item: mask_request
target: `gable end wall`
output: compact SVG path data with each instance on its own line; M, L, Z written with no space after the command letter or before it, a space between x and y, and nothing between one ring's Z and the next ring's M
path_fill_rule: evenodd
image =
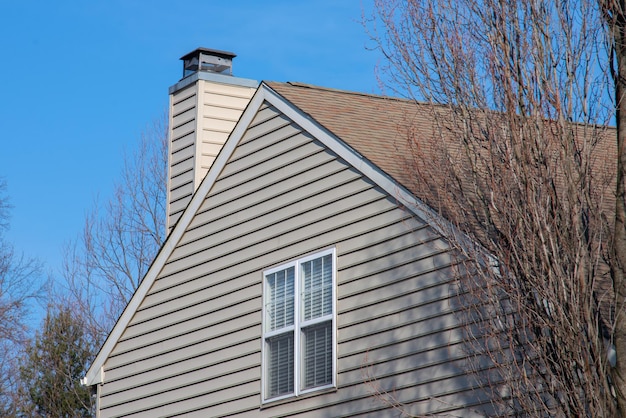
M398 207L395 200L269 105L263 105L105 363L105 381L101 389L101 416L241 416L264 417L297 414L304 416L397 416L397 412L372 395L377 389L390 390L414 414L436 411L470 416L486 399L474 391L475 382L467 376L458 317L450 300L454 293L452 260L446 242L424 222ZM262 271L268 268L334 245L337 250L337 324L337 390L312 393L300 399L291 399L261 408L261 329Z

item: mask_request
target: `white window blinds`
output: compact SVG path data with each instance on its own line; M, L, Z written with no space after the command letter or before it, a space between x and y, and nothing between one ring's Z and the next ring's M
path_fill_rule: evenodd
M275 272L266 276L267 286L267 291L266 322L269 331L280 329L294 324L294 268L292 267L287 269Z
M332 366L333 362L332 353L332 330L331 321L327 321L319 325L311 326L303 329L303 340L304 362L303 385L304 389L325 385L332 383Z
M303 285L302 299L303 303L303 319L306 321L328 315L332 315L332 258L330 254L301 264Z
M294 375L293 371L294 365L294 345L293 332L279 335L268 339L267 343L269 352L268 379L268 390L272 397L287 393L292 393L294 389Z

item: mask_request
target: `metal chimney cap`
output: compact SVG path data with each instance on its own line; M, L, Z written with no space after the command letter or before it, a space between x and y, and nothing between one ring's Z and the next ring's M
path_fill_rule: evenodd
M203 48L199 48L181 57L183 61L183 78L187 77L197 72L208 72L228 75L232 75L232 60L236 55L232 52Z
M236 57L237 55L232 52L213 49L206 48L200 47L193 51L181 57L180 60L187 60L195 56L197 56L201 53L208 55L213 55L224 58L229 58L231 59Z

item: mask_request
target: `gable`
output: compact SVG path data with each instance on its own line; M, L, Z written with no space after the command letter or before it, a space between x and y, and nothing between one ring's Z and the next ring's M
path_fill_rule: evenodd
M391 195L267 102L261 105L204 196L193 214L103 365L105 380L101 390L101 412L107 416L135 413L151 416L176 412L195 412L200 416L259 410L261 368L260 343L262 270L326 247L337 247L339 318L339 390L350 392L334 410L356 411L354 403L370 396L363 384L362 363L371 348L373 355L398 363L394 376L405 383L415 367L406 364L408 358L447 358L459 338L452 335L454 316L446 301L450 290L440 277L452 277L446 243L423 221L397 206L396 196ZM312 411L331 402L327 393L297 404L297 408ZM425 339L439 326L448 336L444 345ZM398 359L390 358L383 341L399 341ZM422 353L416 353L412 341L424 334ZM292 405L275 406L268 414L294 409ZM426 324L418 319L425 316L439 319L438 325ZM452 391L462 392L470 389L457 382ZM452 365L441 378L453 379ZM360 402L358 408L372 408L371 403ZM414 396L408 388L402 396ZM362 320L371 315L370 323Z
M331 409L336 416L360 410L373 414L388 407L372 398L371 387L364 383L363 365L370 360L384 370L380 382L389 388L399 388L400 400L412 403L412 411L454 411L466 405L482 403L474 392L477 382L467 375L462 334L450 298L455 290L452 256L440 228L446 224L383 171L271 89L262 84L243 115L96 358L83 383L98 386L101 416L193 414L200 416L242 412L272 415L296 411L316 413L319 408ZM267 413L260 407L262 271L299 257L332 247L337 252L337 331L338 373L336 391L308 394L305 402L293 403L294 399L270 406ZM431 405L434 396L443 402Z

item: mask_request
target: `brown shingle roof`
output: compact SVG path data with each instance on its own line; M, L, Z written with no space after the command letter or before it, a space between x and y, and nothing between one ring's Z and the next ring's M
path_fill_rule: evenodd
M442 107L436 108L432 105L408 100L326 88L300 83L266 82L266 84L378 167L411 192L416 193L415 180L415 159L438 160L437 138L441 139L441 133L436 125L434 112L447 114L451 111ZM614 127L599 132L602 137L594 152L593 164L597 181L601 183L611 182L610 178L614 177L616 148ZM613 187L608 187L604 193L604 207L611 212L614 204ZM410 143L416 139L421 143L418 150ZM452 142L447 143L447 147L455 146ZM577 125L583 129L586 125ZM417 151L421 155L412 155Z

